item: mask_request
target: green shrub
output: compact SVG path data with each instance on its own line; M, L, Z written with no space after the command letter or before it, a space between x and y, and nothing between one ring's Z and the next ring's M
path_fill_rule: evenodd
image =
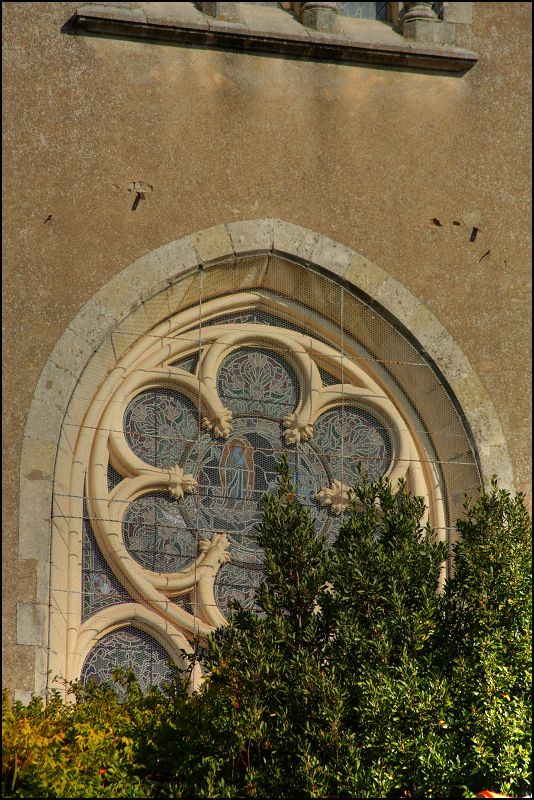
M370 483L363 479L353 493L353 506L330 553L315 532L309 511L299 504L284 461L277 493L266 497L259 537L265 552L265 578L256 595L259 617L236 607L228 626L216 632L208 646L209 677L200 693L186 702L180 697L168 704L144 757L147 762L157 755L173 796L382 797L462 797L487 787L516 793L527 788L530 780L530 524L521 496L514 499L495 488L467 507L465 521L458 523L462 541L455 547L456 573L440 593L440 574L447 551L430 529L422 529L423 500L410 496L402 482L395 494L386 480Z
M454 723L455 745L462 758L462 772L477 787L498 786L503 793L517 794L527 789L531 779L532 669L531 641L532 637L532 539L531 524L521 496L512 499L506 492L498 490L494 480L492 488L475 503L466 505L466 518L458 522L459 540L454 548L455 575L447 584L442 604L443 624L439 646L443 656L442 670L449 683L454 705Z
M4 692L2 710L3 728L2 793L5 797L147 797L151 788L149 783L137 776L134 761L135 738L139 736L143 701L140 691L131 683L126 703L119 703L113 688L74 685L70 687L75 702L66 703L56 691L45 705L40 697L33 697L27 707L19 702L12 704L8 694Z
M56 694L46 707L36 698L26 707L4 701L3 789L6 796L33 797L468 797L485 788L518 795L528 789L531 778L531 526L523 501L493 487L473 503L467 503L454 550L455 573L440 592L440 572L447 553L430 528L422 529L423 500L410 496L402 482L395 493L385 479L370 483L363 478L354 490L352 507L331 550L315 531L310 511L300 505L284 458L277 492L266 496L258 539L265 552L265 577L256 594L259 615L234 606L228 625L210 637L205 664L207 675L201 690L190 698L180 677L162 693L153 689L144 696L134 681L126 681L126 695L120 703L111 689L75 686L76 703L64 704Z

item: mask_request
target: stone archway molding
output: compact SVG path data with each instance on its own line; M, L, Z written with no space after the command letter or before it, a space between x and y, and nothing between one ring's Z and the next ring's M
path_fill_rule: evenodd
M262 271L262 256L277 255L317 270L377 307L402 330L433 363L446 383L471 435L485 486L496 473L502 487L513 491L512 469L505 438L496 411L480 379L459 347L432 312L401 283L360 254L316 232L276 219L257 219L218 225L180 238L142 256L108 282L81 308L57 343L41 373L30 409L23 441L20 474L19 560L35 559L37 568L36 602L17 604L17 643L36 647L35 692L44 693L47 684L48 656L49 593L51 582L62 584L50 571L67 572L65 561L55 557L50 518L62 515L62 490L66 495L71 476L64 473L62 464L72 458L74 439L96 390L117 370L116 364L140 330L147 331L167 318L182 302L186 305L188 287L201 270L236 257L258 255L256 270ZM257 275L244 275L236 289L252 286ZM23 699L29 695L27 691L18 693ZM69 592L67 581L61 591ZM84 470L80 463L80 481Z

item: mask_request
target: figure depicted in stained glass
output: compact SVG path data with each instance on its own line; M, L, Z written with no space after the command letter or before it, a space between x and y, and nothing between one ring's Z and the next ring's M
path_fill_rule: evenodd
M241 500L248 499L252 494L254 487L254 457L252 448L246 440L233 438L224 448L221 459L220 474L223 493L228 499Z

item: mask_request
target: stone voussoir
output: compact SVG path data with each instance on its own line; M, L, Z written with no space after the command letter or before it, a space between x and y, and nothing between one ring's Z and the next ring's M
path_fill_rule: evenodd
M377 293L376 298L378 302L399 320L404 325L409 326L421 303L411 292L398 281L392 277L388 277L381 285Z
M506 441L502 427L496 415L492 404L488 402L484 405L477 407L465 412L466 419L476 440L492 446L506 446ZM485 475L486 480L489 476Z
M280 255L294 256L304 261L309 262L314 248L321 235L313 231L290 223L279 220L273 220L273 252Z
M35 559L39 561L43 559L47 564L49 557L49 540L52 493L51 481L32 481L23 477L20 482L21 494L26 500L19 513L19 527L20 531L18 555L20 560Z
M106 306L118 321L122 319L142 303L137 286L133 285L128 279L128 270L125 269L113 278L94 295L94 299Z
M64 408L46 403L40 398L34 397L27 420L24 434L25 438L35 439L41 442L57 444L59 432L64 415Z
M156 269L157 274L162 283L165 281L170 284L196 269L200 263L198 254L194 247L193 237L188 235L160 247L152 253L145 257L150 260L148 266ZM145 300L157 293L153 292L142 299ZM158 262L154 266L154 260Z
M240 255L248 253L261 253L272 250L273 244L273 230L274 220L266 218L265 219L240 221L227 224L226 227L232 242L235 255Z
M343 276L344 280L348 283L353 285L356 290L360 290L371 297L377 296L379 289L389 276L386 272L360 254L355 252Z
M107 305L93 297L85 303L78 313L71 322L68 327L83 338L95 349L111 331L115 326L118 320L118 316Z
M55 406L61 409L65 408L78 379L70 372L60 367L53 361L49 358L42 371L37 384L34 394L34 398L40 400L48 406Z
M354 251L335 241L325 236L320 236L316 241L310 256L312 262L321 267L325 268L336 275L343 277L354 257Z
M50 360L58 367L68 372L76 378L79 376L92 353L93 349L85 337L80 335L70 328L67 328L56 344L50 356Z
M35 481L48 480L52 478L56 456L56 443L42 442L35 439L28 438L24 438L23 441L20 466L20 477Z
M200 231L192 236L193 245L200 262L204 265L212 263L230 256L234 255L234 252L231 238L224 224L222 224Z
M514 476L509 457L508 448L505 443L490 445L487 452L484 457L484 461L486 473L485 478L487 484L494 474L498 477L499 487L513 493L515 492L514 481Z

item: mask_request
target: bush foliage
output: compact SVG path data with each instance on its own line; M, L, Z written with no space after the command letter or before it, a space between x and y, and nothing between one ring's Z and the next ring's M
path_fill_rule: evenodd
M516 795L528 789L531 776L531 527L522 496L512 497L495 486L467 505L454 549L454 575L440 587L446 548L429 528L421 529L422 499L410 496L402 482L394 493L386 480L368 482L363 478L353 492L351 509L331 549L315 531L310 511L299 503L284 459L276 492L266 496L258 540L265 551L264 579L255 596L259 614L234 606L228 625L211 636L205 659L206 678L200 691L191 697L180 677L162 693L153 689L144 696L132 678L123 680L127 692L120 703L112 687L72 686L76 702L65 704L57 694L45 706L35 697L27 707L4 700L3 794L14 797L462 797L485 788Z

